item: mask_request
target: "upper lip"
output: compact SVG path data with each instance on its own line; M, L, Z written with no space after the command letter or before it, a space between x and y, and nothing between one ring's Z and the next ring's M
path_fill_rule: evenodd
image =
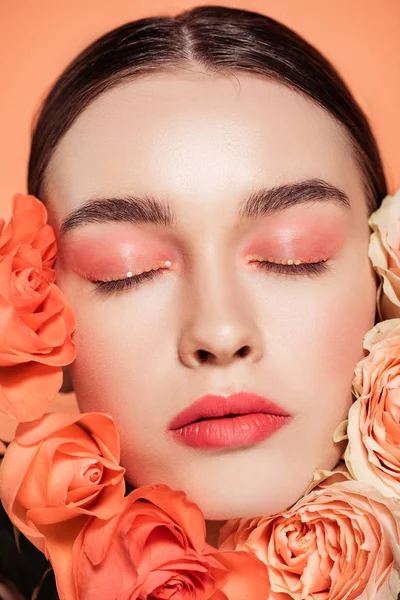
M271 414L285 416L291 416L287 411L272 401L259 395L247 392L240 392L227 396L211 394L201 397L175 416L168 425L168 429L177 429L195 421L201 418L207 418L220 417L230 414L235 415L261 412Z

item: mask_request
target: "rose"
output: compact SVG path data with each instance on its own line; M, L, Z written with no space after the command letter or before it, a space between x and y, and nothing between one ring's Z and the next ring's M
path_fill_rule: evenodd
M349 410L347 430L348 441L344 456L347 467L354 477L378 488L382 494L400 499L400 319L393 319L378 323L365 335L363 345L369 353L355 366L355 376L353 380L353 389L356 400Z
M27 538L43 552L48 552L49 538L55 539L55 545L63 543L63 537L74 531L73 519L83 516L77 522L80 527L90 514L106 520L117 513L123 501L125 486L123 478L125 469L119 466L120 453L118 433L112 420L108 415L99 413L71 414L49 413L36 421L19 424L15 439L8 447L0 466L0 497L6 512L13 523Z
M56 246L54 232L51 226L47 224L47 211L43 203L32 195L21 194L17 193L12 197L12 216L6 227L4 220L0 218L0 255L4 256L8 252L22 244L28 245L38 250L42 258L43 263L45 267L52 267L56 256Z
M158 598L179 598L183 600L241 600L245 597L260 600L268 599L269 587L267 569L256 557L244 552L217 552L215 548L205 542L205 525L202 513L196 504L188 500L184 492L172 489L163 484L137 488L126 497L120 514L107 522L92 518L88 521L75 542L73 553L73 569L77 597L81 600L128 600ZM72 592L58 585L61 598L73 598Z
M3 442L10 443L15 437L16 430L19 422L12 416L10 414L0 413L0 455L4 454L6 446ZM71 393L58 393L54 401L49 408L49 412L59 412L75 414L79 414L79 409L75 395L72 391Z
M21 421L29 421L40 417L52 402L62 383L62 366L69 364L75 359L75 348L71 336L75 326L75 317L58 287L54 284L55 272L50 267L55 255L55 238L51 227L45 224L46 210L40 201L31 196L20 195L13 198L13 217L6 229L2 223L0 237L0 313L2 317L0 324L0 410L9 414Z
M75 357L75 347L70 337L75 327L75 318L58 287L53 284L54 273L51 269L43 268L39 252L27 246L22 246L11 251L0 261L0 311L2 318L0 325L0 410L11 414L21 421L32 420L41 416L51 403L62 384L62 366L71 363Z
M369 251L369 256L375 269L379 276L380 280L377 297L379 315L381 320L400 317L400 190L393 196L389 195L385 197L379 209L370 215L369 224L373 231L370 238Z
M302 497L292 508L277 515L229 521L220 529L219 550L244 550L253 553L268 566L271 585L270 600L280 600L317 598L321 600L352 600L356 598L367 600L396 600L400 587L400 555L399 551L400 535L400 506L395 500L383 497L375 488L369 487L341 472L331 474L309 493Z

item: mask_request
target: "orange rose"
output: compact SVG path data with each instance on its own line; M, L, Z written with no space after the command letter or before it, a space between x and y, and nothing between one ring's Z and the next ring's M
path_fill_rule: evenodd
M14 439L17 427L19 423L11 414L0 413L0 455L4 453L6 447L3 442L9 443ZM49 408L49 412L61 412L65 413L78 414L80 413L75 394L72 392L68 393L58 393L55 399Z
M125 485L123 478L125 469L119 466L120 453L118 433L112 420L108 415L99 413L71 414L49 413L36 421L19 424L15 439L8 447L0 466L0 497L7 514L16 527L43 552L49 551L49 538L55 538L55 544L59 543L74 530L75 524L70 524L73 519L82 516L94 515L106 520L118 512L124 497ZM82 518L78 524L84 524Z
M6 227L4 220L0 218L0 255L4 255L13 249L22 244L31 246L39 251L45 267L52 267L56 256L56 245L53 228L47 224L47 211L44 205L36 198L32 195L16 194L12 197L12 216Z
M393 196L388 195L384 198L379 209L370 215L369 224L373 231L371 235L369 249L369 256L380 279L380 285L378 289L378 311L381 320L400 317L400 190Z
M120 514L107 522L92 518L88 521L75 543L73 553L73 568L77 597L81 600L129 600L157 598L178 598L182 600L241 600L248 598L254 600L264 600L268 598L269 586L267 569L258 559L246 552L220 552L205 542L205 525L202 513L196 504L188 500L182 491L174 490L163 484L137 488L126 497ZM61 598L70 599L74 596L59 587Z
M357 598L365 600L396 600L400 589L400 505L393 499L384 498L376 489L354 480L350 480L346 474L337 472L326 477L320 484L288 510L273 516L229 521L220 529L219 550L243 550L253 553L268 566L271 585L270 600L280 600L317 598L321 600L353 600Z
M356 365L353 383L353 391L357 399L349 410L347 430L348 443L344 456L347 468L355 478L378 488L382 494L400 499L400 324L400 318L380 322L365 335L363 346L370 353Z
M53 230L46 223L46 208L32 196L24 196L20 194L13 197L13 217L10 223L0 234L0 313L2 317L0 324L0 410L10 414L20 421L27 421L39 418L48 408L62 384L62 366L69 364L75 359L75 347L71 337L75 327L75 318L71 308L67 305L62 293L54 283L55 273L50 267L55 257L55 240Z

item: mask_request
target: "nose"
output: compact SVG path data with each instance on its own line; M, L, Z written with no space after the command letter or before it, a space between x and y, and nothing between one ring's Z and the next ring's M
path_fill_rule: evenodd
M216 365L228 365L239 359L255 362L259 361L263 355L263 339L256 322L256 317L246 296L239 288L239 283L232 275L228 276L215 266L213 270L209 267L203 275L192 279L185 294L182 327L182 333L178 346L178 351L181 362L189 368L196 368L204 363Z

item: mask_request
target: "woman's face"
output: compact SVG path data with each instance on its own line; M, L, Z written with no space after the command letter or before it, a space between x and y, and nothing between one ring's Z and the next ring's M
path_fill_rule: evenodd
M303 494L316 468L332 469L339 459L340 449L332 440L334 429L345 418L351 402L351 385L355 363L363 356L363 336L375 323L376 279L368 258L369 229L363 185L348 140L339 125L322 109L275 82L245 74L226 78L190 70L140 78L103 93L80 115L59 144L49 167L45 198L58 239L57 281L77 314L77 357L70 370L81 411L103 411L113 415L121 437L122 463L132 486L161 483L184 490L210 520L271 514L287 507ZM165 430L175 415L206 394L228 395L242 390L269 398L292 416L283 427L262 441L226 448L201 448L185 445ZM327 262L316 272L275 272L246 256L251 254L276 263L286 261ZM158 265L163 261L167 264L135 287L94 281L127 277ZM168 206L172 222L149 220L157 201ZM261 190L257 203L244 203Z

